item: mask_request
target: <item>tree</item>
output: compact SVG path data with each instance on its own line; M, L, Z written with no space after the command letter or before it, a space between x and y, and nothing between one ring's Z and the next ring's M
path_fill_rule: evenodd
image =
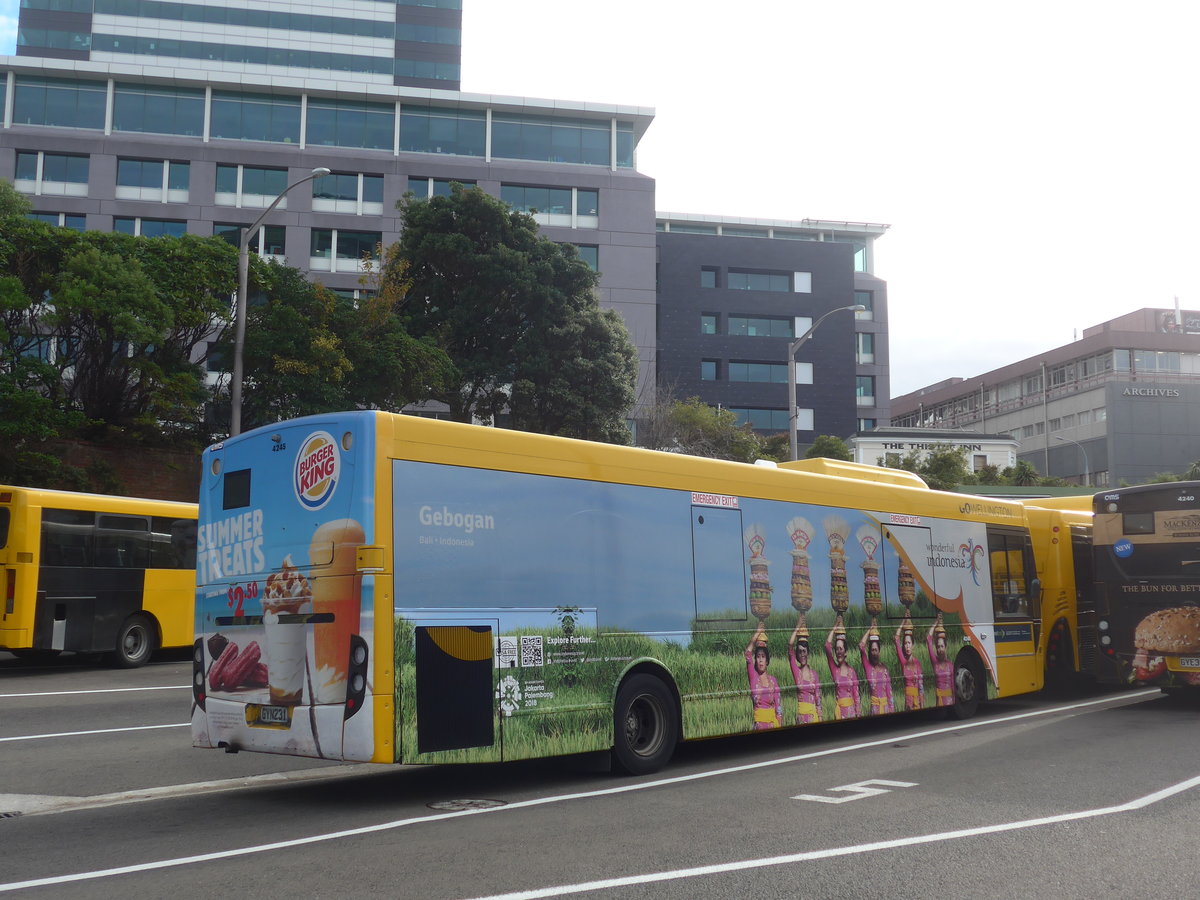
M625 417L634 404L638 365L637 352L619 315L614 310L601 310L594 294L595 276L571 246L563 247L543 241L534 253L534 268L544 272L546 282L558 286L551 298L528 312L529 325L517 346L510 404L512 426L519 429L622 444L632 440Z
M805 458L827 458L836 460L853 461L853 455L845 442L841 438L830 435L818 435L813 443L805 454Z
M1035 467L1028 461L1019 459L1014 466L1006 468L1002 474L1008 484L1016 486L1035 486L1039 483L1040 477Z
M956 490L959 485L975 483L976 479L967 462L967 450L963 447L940 442L930 445L926 450L910 450L894 467L918 474L931 489L951 491Z
M456 421L489 420L512 405L514 423L543 430L627 441L627 432L616 424L615 406L634 400L627 382L627 352L613 317L600 314L595 295L597 277L574 251L540 236L535 220L477 189L455 185L450 196L417 199L408 194L398 205L404 222L397 255L384 261L386 279L399 261L409 282L403 308L406 326L413 337L430 339L447 354L456 371L455 381L427 398L444 402ZM586 400L587 409L568 409Z
M685 401L673 403L670 416L674 435L674 447L668 448L692 455L752 463L761 456L761 440L748 424L738 427L736 416L730 409L710 407L695 396Z

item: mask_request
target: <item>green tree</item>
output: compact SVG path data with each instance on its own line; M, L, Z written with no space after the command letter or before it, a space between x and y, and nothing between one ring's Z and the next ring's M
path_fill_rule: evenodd
M1027 460L1018 459L1014 466L1005 468L1002 474L1007 483L1014 486L1035 486L1039 484L1040 476L1035 467Z
M631 439L625 417L634 405L638 365L637 352L618 313L601 309L594 293L596 276L579 257L575 248L542 241L530 256L538 280L552 286L544 300L526 313L529 324L517 346L510 402L511 423L518 429L628 445Z
M478 189L455 186L450 196L418 199L409 194L398 204L404 224L397 256L384 262L387 270L402 260L409 283L403 308L407 330L418 339L430 339L451 358L457 377L443 389L432 392L429 398L446 403L454 420L490 419L511 405L514 424L561 433L629 440L612 407L634 399L627 383L627 353L613 317L599 314L595 294L597 276L569 249L540 236L535 220ZM587 408L571 411L568 407L585 402Z
M672 446L662 449L672 449L692 455L751 463L762 456L762 441L749 425L738 426L735 413L728 409L708 406L697 397L692 397L687 400L672 404L670 416L673 435Z
M959 485L975 483L976 479L967 462L967 450L963 447L937 441L924 450L910 450L894 467L918 474L931 489L951 491L956 490Z
M806 453L804 458L824 458L847 461L853 461L853 455L844 440L832 435L818 435Z

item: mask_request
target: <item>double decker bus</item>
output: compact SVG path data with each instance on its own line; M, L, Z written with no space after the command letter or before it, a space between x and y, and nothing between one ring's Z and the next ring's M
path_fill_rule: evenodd
M825 460L749 465L368 411L308 417L251 431L205 451L198 532L193 745L347 760L414 763L503 761L610 749L616 767L635 774L664 766L679 741L937 707L967 717L981 700L1040 689L1044 682L1049 632L1043 625L1043 595L1052 597L1073 641L1075 587L1057 584L1071 566L1064 511L1042 510L1035 517L1020 503L932 491L911 473Z
M196 504L0 485L0 582L4 590L0 627L0 648L22 657L47 657L66 651L104 654L115 666L129 668L144 665L158 647L186 647L191 643L194 618Z
M1158 684L1169 690L1200 688L1200 481L1140 485L1101 492L1094 495L1094 548L1097 603L1095 618L1100 647L1096 672L1102 681Z

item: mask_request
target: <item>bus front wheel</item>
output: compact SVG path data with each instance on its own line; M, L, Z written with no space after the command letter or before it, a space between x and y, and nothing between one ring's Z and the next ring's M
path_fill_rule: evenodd
M118 668L135 668L144 665L149 659L155 648L155 629L148 619L141 615L134 615L125 620L118 633L114 650L110 655L111 663Z
M954 680L954 702L950 709L952 717L956 719L966 719L974 716L986 691L986 683L978 658L968 650L959 653L955 661Z
M679 734L677 704L671 691L660 679L648 674L635 674L624 682L617 694L614 710L614 744L612 753L615 766L628 774L639 775L651 773L663 767L673 755Z

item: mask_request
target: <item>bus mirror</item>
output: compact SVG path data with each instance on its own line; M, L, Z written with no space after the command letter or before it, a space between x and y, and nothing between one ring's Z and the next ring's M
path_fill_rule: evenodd
M1031 595L1034 602L1039 602L1042 598L1042 583L1040 579L1034 578L1031 583Z

